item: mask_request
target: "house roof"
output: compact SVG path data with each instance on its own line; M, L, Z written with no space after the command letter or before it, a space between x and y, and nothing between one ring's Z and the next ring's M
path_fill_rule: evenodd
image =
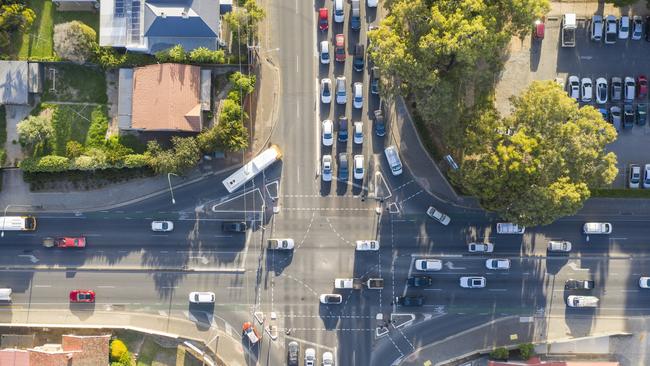
M200 132L201 128L200 77L200 67L188 65L165 63L136 68L133 74L132 109L131 118L131 128L148 131L177 131Z
M0 104L16 104L21 105L28 104L28 63L25 61L0 61Z
M193 9L185 5L170 5L166 4L146 3L145 26L145 36L150 37L217 37L216 30L211 29L210 25Z

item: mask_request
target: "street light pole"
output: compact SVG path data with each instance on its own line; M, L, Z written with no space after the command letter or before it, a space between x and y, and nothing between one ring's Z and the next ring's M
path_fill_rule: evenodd
M4 212L2 223L2 230L0 233L0 237L4 237L4 229L6 221L7 212L10 207L25 207L30 208L28 207L32 207L35 205L28 205L14 204L10 204L5 207Z
M171 200L172 204L175 204L175 199L173 193L173 191L171 183L170 176L173 175L178 177L178 175L173 173L168 173L168 179L169 187L171 195Z

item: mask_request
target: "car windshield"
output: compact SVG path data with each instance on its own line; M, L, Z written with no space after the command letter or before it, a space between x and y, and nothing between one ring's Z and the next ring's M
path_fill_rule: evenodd
M79 293L78 295L78 299L81 300L89 300L91 298L90 294L86 293Z

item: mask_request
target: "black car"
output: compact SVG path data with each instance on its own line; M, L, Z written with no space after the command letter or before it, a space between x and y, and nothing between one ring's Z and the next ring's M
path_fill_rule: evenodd
M637 118L637 124L642 126L646 124L647 114L647 105L645 104L640 103L638 104L637 105L637 114L636 112Z
M422 306L424 303L424 297L422 296L399 296L395 298L395 304L403 306L413 307L418 306Z
M227 232L235 232L242 233L246 231L248 227L248 225L244 222L223 222L222 225L222 231Z
M595 285L594 281L590 280L580 280L570 279L565 282L565 289L570 290L591 290L593 289Z
M386 132L385 121L383 114L381 110L375 110L374 112L375 122L374 127L376 135L381 137L385 136Z
M433 281L433 280L430 276L418 275L419 276L414 276L410 278L409 278L407 282L409 286L418 287L428 287L432 285Z
M347 117L341 116L343 117L339 117L338 124L338 141L341 142L347 142L348 138L348 121Z
M299 364L299 357L300 349L298 343L294 341L293 341L288 344L287 357L287 365L290 366L298 366Z
M629 128L633 127L634 123L634 109L632 105L630 104L625 104L624 106L623 119L623 128Z
M347 180L348 178L349 173L348 164L348 157L346 153L340 153L339 156L339 167L338 171L339 175L339 179L343 180Z
M377 67L372 67L370 77L370 90L372 94L379 94L379 68Z
M364 45L360 44L355 45L355 50L353 62L353 66L355 71L359 72L363 71L364 65L364 61L365 49Z

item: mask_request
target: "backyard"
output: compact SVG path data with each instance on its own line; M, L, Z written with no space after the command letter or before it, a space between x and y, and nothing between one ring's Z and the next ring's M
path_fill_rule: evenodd
M74 20L78 20L86 24L92 28L99 34L99 12L73 11L57 11L51 0L28 0L27 5L36 13L36 18L30 30L24 34L17 33L14 37L12 44L15 48L9 51L9 55L22 60L27 59L33 59L40 60L50 58L54 56L53 49L53 31L54 25L67 22Z
M101 69L68 63L59 63L55 64L48 64L45 68L45 79L44 88L42 96L43 101L90 103L95 103L104 104L107 102L105 74Z

